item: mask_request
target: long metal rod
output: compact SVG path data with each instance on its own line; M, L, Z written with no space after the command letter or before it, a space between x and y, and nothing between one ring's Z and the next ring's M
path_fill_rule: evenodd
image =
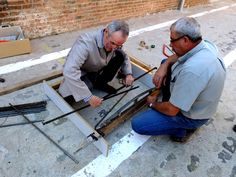
M45 125L54 121L62 118L66 116L76 112L84 109L90 106L90 104L84 106L80 108L79 108L67 113L52 119L47 121L43 121L42 124ZM107 100L111 98L119 95L130 91L138 88L140 86L136 86L136 87L129 89L128 89L124 91L110 96L105 98L103 96L103 101Z
M80 162L76 160L70 153L65 150L51 138L44 132L38 127L32 123L30 124L33 126L51 142L58 148L66 155L77 164ZM10 103L8 104L17 112L21 115L29 122L31 121L19 110L15 108L15 106Z
M155 90L155 88L151 88L141 93L135 97L133 98L120 108L108 118L106 120L101 127L96 130L96 131L100 133L103 137L107 135L116 127L121 123L125 121L131 117L133 115L139 111L144 107L147 106L146 101L148 95L156 93L158 94L159 92L159 90Z
M136 87L133 87L129 89L123 91L109 96L104 98L103 96L103 100L106 100L114 97L120 95L124 93L127 93L132 90L139 88L139 86L134 86Z
M44 120L34 120L36 121L25 122L17 123L2 125L0 125L0 128L2 128L14 126L23 125L35 123L41 122Z
M121 100L126 96L128 92L125 92L122 96L109 110L97 123L98 124L96 124L94 129L97 130L97 128L100 124L106 117L115 107L117 105L118 105Z
M134 79L134 81L138 80L139 79L152 71L158 68L156 67L153 68L142 74ZM123 86L122 86L115 90L117 91L117 92L122 89L126 87L124 84ZM105 98L110 96L113 94L108 94L103 97Z

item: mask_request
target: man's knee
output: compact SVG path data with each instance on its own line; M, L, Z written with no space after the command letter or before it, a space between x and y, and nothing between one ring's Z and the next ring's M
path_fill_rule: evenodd
M140 127L140 122L137 118L133 118L131 121L131 126L134 131L139 134L143 134L143 132Z

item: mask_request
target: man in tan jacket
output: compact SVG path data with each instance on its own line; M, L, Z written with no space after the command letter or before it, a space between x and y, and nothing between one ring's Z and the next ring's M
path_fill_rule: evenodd
M125 43L128 37L129 33L129 27L127 23L123 21L117 20L107 25L106 29L101 29L96 31L85 33L79 36L70 51L67 57L63 72L64 79L59 89L59 92L64 98L72 95L76 102L82 100L89 103L92 107L96 107L102 105L102 99L96 96L91 93L90 89L95 88L106 92L111 94L116 93L116 89L106 83L111 81L119 70L124 76L124 84L128 86L133 84L134 79L132 73L130 60L123 50L121 49L123 44Z

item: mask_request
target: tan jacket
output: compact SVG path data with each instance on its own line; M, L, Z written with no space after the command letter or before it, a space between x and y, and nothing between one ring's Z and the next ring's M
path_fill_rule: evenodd
M91 32L80 35L72 47L67 57L66 62L64 66L63 72L64 78L59 88L59 93L64 97L72 95L76 101L79 101L90 96L91 92L87 86L80 78L87 72L96 72L106 66L109 61L113 56L115 54L114 51L110 52L107 57L106 55L103 43L103 30L99 30L97 31ZM132 73L130 60L126 54L125 55L126 57L121 69L124 74L128 74Z

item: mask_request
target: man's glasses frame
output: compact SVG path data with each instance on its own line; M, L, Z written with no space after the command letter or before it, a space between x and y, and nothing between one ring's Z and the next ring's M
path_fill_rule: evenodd
M119 49L123 47L123 45L119 45L115 43L112 39L111 35L110 35L108 31L108 36L107 36L109 41L111 45L116 46L116 48L120 48Z
M171 38L170 40L170 44L171 43L175 42L181 39L187 35L182 35L184 36L181 36L175 39Z
M123 46L124 45L119 45L114 42L110 40L109 40L112 45L117 47L118 48L122 48Z

